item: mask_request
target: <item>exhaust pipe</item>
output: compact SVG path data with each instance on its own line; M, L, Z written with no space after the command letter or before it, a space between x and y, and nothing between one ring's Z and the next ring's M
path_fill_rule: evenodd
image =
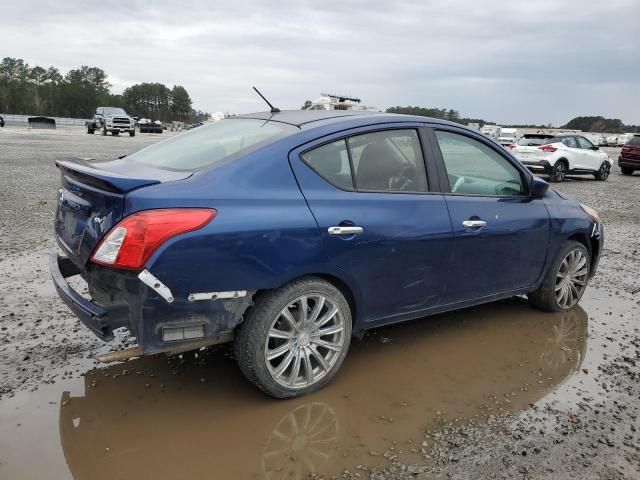
M95 359L103 363L109 363L118 361L122 361L127 359L135 357L139 357L143 355L142 349L137 345L132 347L122 350L101 354L95 356Z

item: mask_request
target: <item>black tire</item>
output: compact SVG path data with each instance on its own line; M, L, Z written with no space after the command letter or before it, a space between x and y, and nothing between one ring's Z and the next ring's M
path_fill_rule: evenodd
M319 278L310 276L293 281L277 289L258 294L254 304L246 313L244 320L236 330L234 336L234 347L236 360L245 377L265 393L276 398L289 398L310 393L324 387L334 376L342 364L350 344L352 323L350 307L344 296L335 286ZM309 386L294 388L287 388L277 383L268 368L265 350L272 324L279 316L281 311L301 296L319 294L328 298L337 308L343 319L343 344L330 369L316 382Z
M632 175L634 171L633 168L627 167L621 167L621 170L622 174L627 175Z
M607 162L603 162L598 171L594 173L595 179L599 181L606 181L608 178L610 174L611 168L610 164Z
M564 160L558 160L554 165L551 170L550 176L549 180L555 183L564 181L566 177L568 170L568 163Z
M112 134L112 136L119 136L119 131L113 131Z
M102 127L102 134L103 136L107 136L107 130L106 125Z
M557 312L567 310L574 307L579 301L586 288L590 272L591 258L589 253L585 246L581 243L576 241L567 241L562 246L553 262L549 267L541 284L538 289L527 294L529 302L535 307L548 312ZM556 281L562 263L569 253L576 249L581 251L586 257L586 264L587 272L584 286L578 296L576 303L567 308L560 305L556 297Z
M135 130L130 130L129 133L130 137L134 137L135 135Z
M87 127L87 134L94 134L94 129L89 127L88 125Z

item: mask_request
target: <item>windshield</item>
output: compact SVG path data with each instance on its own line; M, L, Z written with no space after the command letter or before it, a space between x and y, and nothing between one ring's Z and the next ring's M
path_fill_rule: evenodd
M523 136L517 143L518 145L523 146L539 146L545 144L546 141L553 137L547 136Z
M104 114L107 115L121 115L125 116L127 115L125 111L121 108L109 107L105 107L104 110Z
M500 134L500 137L505 138L512 138L514 137L514 133L510 132L504 132Z
M129 156L128 158L151 166L173 170L194 170L215 164L235 154L244 153L272 142L277 139L298 132L298 127L278 122L252 119L236 119L227 119L211 124L196 128L145 148Z

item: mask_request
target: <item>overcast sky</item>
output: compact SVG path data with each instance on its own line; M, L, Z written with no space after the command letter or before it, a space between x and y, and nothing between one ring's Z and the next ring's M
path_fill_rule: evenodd
M535 0L351 1L347 0L246 2L241 0L171 2L134 0L130 1L3 1L0 7L0 56L18 57L43 67L58 66L63 72L81 65L103 67L117 93L137 82L157 82L184 85L191 95L196 109L240 113L265 109L250 87L255 85L280 108L300 108L305 99L314 99L322 92L354 95L379 108L410 105L452 108L469 117L477 117L502 123L563 123L577 115L602 115L621 119L628 124L640 124L640 0Z

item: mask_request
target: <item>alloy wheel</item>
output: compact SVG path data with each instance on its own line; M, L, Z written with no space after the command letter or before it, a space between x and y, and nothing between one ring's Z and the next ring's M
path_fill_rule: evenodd
M556 170L555 174L556 180L561 182L565 179L566 173L566 168L564 164L565 163L558 163L556 166L555 170Z
M610 173L610 168L609 164L606 163L602 165L600 169L600 177L602 180L606 180L608 177Z
M345 320L336 303L324 294L310 294L298 297L282 309L270 326L265 345L265 362L272 379L281 386L290 389L300 389L308 387L316 383L329 373L339 358L345 343Z
M561 264L556 277L555 288L556 301L561 308L568 309L577 304L583 293L586 287L588 278L588 259L581 249L573 249L566 255Z

